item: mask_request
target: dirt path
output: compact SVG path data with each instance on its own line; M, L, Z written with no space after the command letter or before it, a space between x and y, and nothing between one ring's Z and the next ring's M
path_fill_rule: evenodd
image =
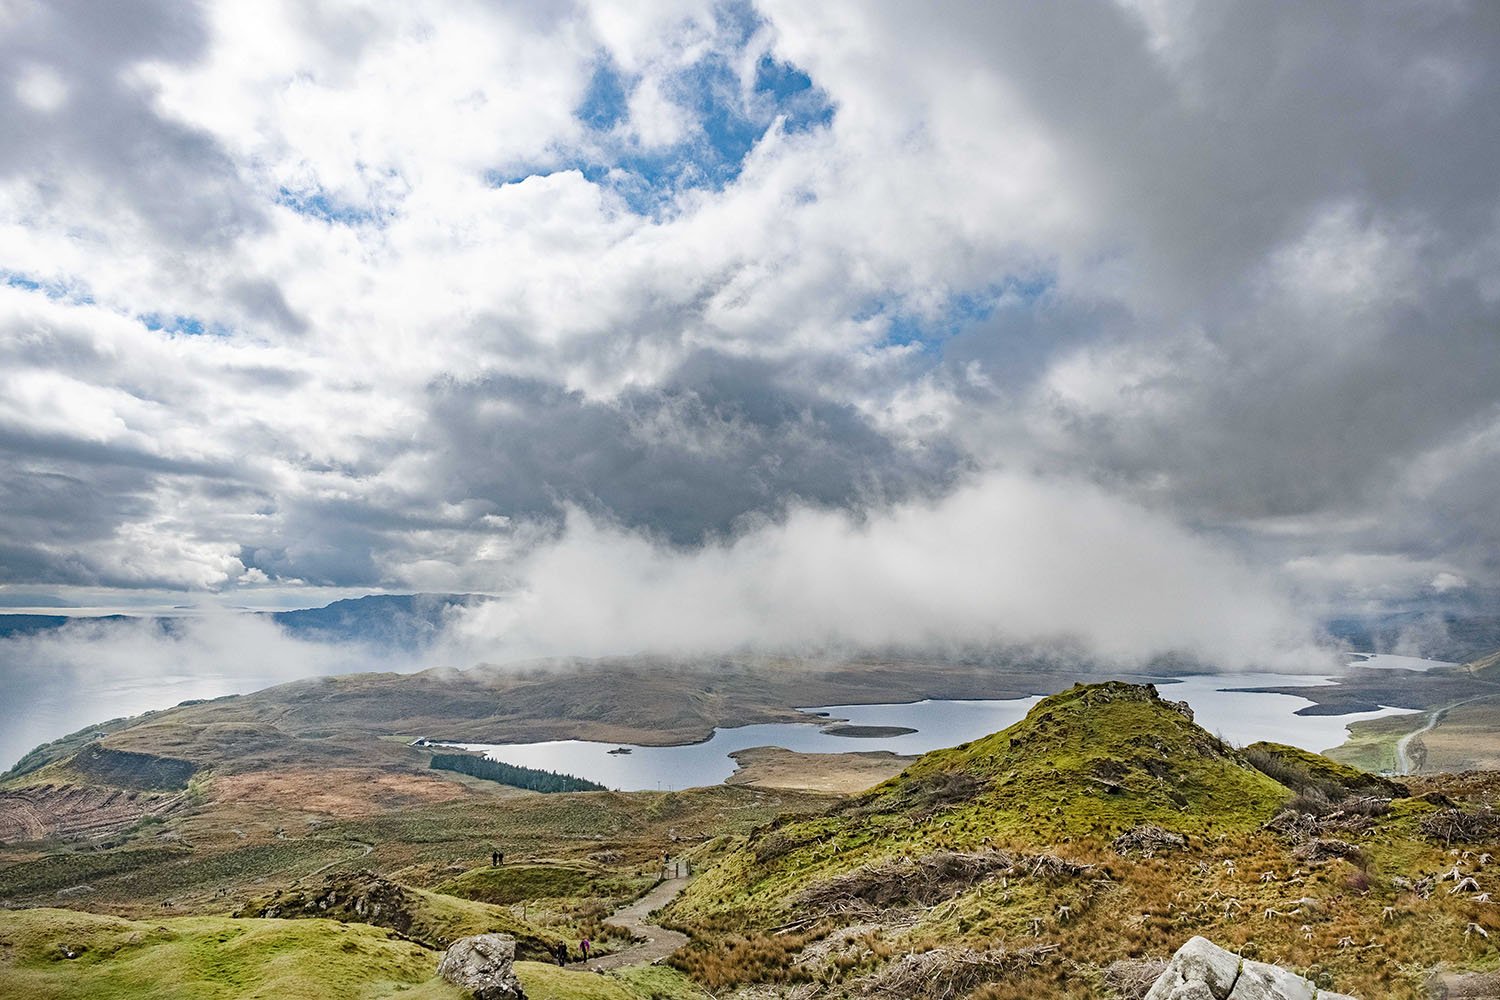
M338 865L345 864L353 860L357 860L367 856L373 851L374 845L361 842L350 842L349 846L357 846L363 849L357 858L347 858L334 860L316 869L308 874L307 878L311 878L321 874Z
M652 963L665 957L688 942L687 935L663 928L649 921L648 915L674 899L687 884L688 878L675 878L662 881L638 900L618 910L607 921L625 928L645 940L619 951L584 962L570 963L569 968L580 968L610 970L625 966Z
M1452 709L1476 701L1484 700L1496 696L1492 695L1480 695L1450 704L1431 711L1426 723L1423 727L1400 738L1396 745L1396 775L1408 775L1412 773L1411 762L1408 752L1408 746L1413 739L1422 736L1436 728L1446 713Z

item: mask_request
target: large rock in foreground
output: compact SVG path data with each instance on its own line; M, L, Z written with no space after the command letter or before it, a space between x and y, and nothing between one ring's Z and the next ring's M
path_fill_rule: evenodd
M483 934L460 939L450 946L441 961L438 971L443 978L461 988L471 991L476 1000L525 1000L525 994L513 968L515 953L515 940L506 934Z
M1344 995L1318 990L1313 983L1277 966L1245 960L1201 937L1194 937L1181 947L1146 996L1145 1000L1354 1000Z

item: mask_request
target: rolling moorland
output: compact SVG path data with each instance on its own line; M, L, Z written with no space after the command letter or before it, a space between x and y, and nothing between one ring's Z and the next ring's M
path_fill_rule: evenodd
M1483 699L1446 710L1427 734L1420 775L1397 782L1285 746L1230 747L1196 725L1169 690L1114 682L1073 687L1046 699L1007 731L914 760L849 753L833 769L807 755L748 752L733 783L683 792L537 794L429 766L431 752L408 744L420 736L527 739L562 735L663 743L704 736L715 725L788 719L792 704L847 699L854 678L868 701L1034 693L1038 675L890 662L830 665L725 663L708 673L620 661L539 665L527 673L476 671L330 678L109 722L37 749L0 780L0 996L459 997L434 971L443 948L458 936L497 929L517 938L520 978L532 998L841 997L1140 997L1159 962L1195 933L1358 997L1493 996L1500 914L1488 895L1500 889L1500 824L1491 810L1500 774L1432 772L1483 728ZM696 876L656 919L690 939L662 965L632 963L638 943L609 916L657 883L662 853L685 859ZM557 944L589 936L616 968L607 975L543 964ZM1425 715L1351 741L1338 757L1372 756L1423 723ZM1454 672L1457 683L1490 684L1494 657Z

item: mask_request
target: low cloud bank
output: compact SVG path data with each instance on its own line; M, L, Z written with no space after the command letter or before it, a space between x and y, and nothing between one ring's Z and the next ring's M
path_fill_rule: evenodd
M1066 644L1110 665L1140 663L1162 654L1182 654L1224 669L1325 670L1332 662L1316 645L1314 625L1272 581L1209 541L1164 518L1086 484L992 473L936 502L908 502L860 519L844 512L803 509L730 540L691 551L678 550L573 511L561 539L536 551L522 569L519 595L464 611L450 630L451 649L491 660L538 655L602 655L641 652L692 654L742 650L782 652L856 648L965 649L1013 644Z
M686 551L573 511L562 534L526 557L509 596L445 612L447 626L430 646L405 652L386 642L330 641L292 635L268 617L229 612L170 621L76 621L54 632L0 639L0 702L12 707L0 739L0 766L7 766L37 744L93 722L313 676L368 670L409 670L549 656L600 656L645 653L686 656L739 652L827 655L880 649L939 655L1026 646L1056 650L1114 667L1139 666L1161 655L1176 655L1219 669L1327 670L1335 665L1329 651L1317 645L1315 626L1272 580L1214 542L1154 513L1077 482L992 473L934 502L906 502L865 515L804 508L718 543Z

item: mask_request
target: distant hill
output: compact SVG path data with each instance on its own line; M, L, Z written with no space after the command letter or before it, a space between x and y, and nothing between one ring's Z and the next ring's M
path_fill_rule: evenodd
M427 647L440 634L452 610L484 601L483 596L423 593L400 595L373 595L336 601L323 607L276 612L244 612L268 616L293 635L313 641L340 642L356 641L409 652ZM155 621L168 629L183 619L175 615L139 616L120 614L83 618L74 615L0 614L0 638L41 634L58 630L72 623L121 623L139 620Z
M1324 623L1325 632L1359 652L1407 652L1433 659L1462 663L1484 655L1500 647L1500 615L1480 610L1469 611L1437 610L1408 610L1375 615L1338 617Z
M131 620L130 616L122 615L113 615L92 617L85 619L65 615L9 614L0 613L0 638L38 634L53 631L75 621L106 622L122 622Z
M358 641L404 650L425 648L441 633L450 614L456 609L482 602L485 598L472 595L438 594L421 593L405 595L369 595L358 598L340 600L319 608L270 613L271 617L291 634L302 638L331 642Z

